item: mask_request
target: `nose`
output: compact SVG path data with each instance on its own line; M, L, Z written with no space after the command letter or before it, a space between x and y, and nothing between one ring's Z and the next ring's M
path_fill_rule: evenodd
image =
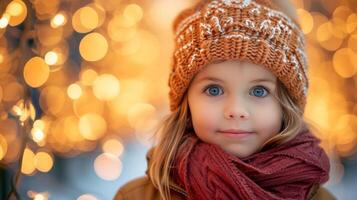
M241 98L232 98L226 102L224 114L226 119L248 119L250 115L248 110L249 110L247 105L245 101Z

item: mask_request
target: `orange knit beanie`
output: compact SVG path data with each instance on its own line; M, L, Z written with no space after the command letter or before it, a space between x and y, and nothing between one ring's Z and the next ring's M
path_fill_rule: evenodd
M307 64L305 52L304 36L298 24L283 13L276 10L272 2L268 0L201 0L198 4L181 12L174 21L175 49L173 56L173 64L169 79L169 86L170 110L173 111L177 109L193 78L204 66L217 61L228 60L235 60L248 61L265 67L271 71L283 84L287 89L292 98L302 111L304 110L308 85Z

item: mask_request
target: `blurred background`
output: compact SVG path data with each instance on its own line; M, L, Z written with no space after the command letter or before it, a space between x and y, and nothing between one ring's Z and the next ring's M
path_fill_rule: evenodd
M169 113L167 85L173 47L172 21L178 12L192 4L191 0L0 0L0 199L6 199L9 192L16 187L16 194L24 199L46 200L51 199L101 200L112 199L119 187L132 178L144 175L146 168L145 154L152 144L153 133L158 123ZM307 41L310 83L305 118L320 129L315 133L320 139L331 160L330 181L324 185L339 199L354 199L357 195L357 58L357 0L294 0Z

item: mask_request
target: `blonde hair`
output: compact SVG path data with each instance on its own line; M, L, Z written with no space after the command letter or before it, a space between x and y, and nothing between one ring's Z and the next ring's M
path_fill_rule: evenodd
M158 142L153 151L149 164L149 176L153 184L159 191L162 198L166 200L171 198L171 191L174 190L182 194L186 194L185 190L176 184L171 177L171 170L180 145L188 135L193 128L188 104L187 91L181 103L178 108L166 117L162 123L162 125L156 134L158 135ZM277 85L276 97L281 105L283 114L282 124L282 128L280 132L270 139L262 146L261 150L281 144L290 140L296 136L301 130L301 128L306 128L302 115L303 111L300 110L297 104L293 101L284 85L278 80ZM293 5L285 0L273 0L277 10L282 11L295 21L297 21L297 17L295 9ZM200 0L201 3L196 4L195 8L183 11L186 13L191 13L200 8L206 0ZM182 20L179 15L174 22L174 25ZM269 3L269 0L256 0L259 2L263 3L265 2Z

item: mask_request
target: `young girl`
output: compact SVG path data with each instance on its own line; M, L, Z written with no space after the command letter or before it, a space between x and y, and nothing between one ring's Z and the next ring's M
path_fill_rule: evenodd
M285 0L202 0L194 6L180 13L174 22L176 48L173 57L173 67L169 78L170 94L170 108L172 112L164 122L159 131L160 135L158 143L148 154L148 167L147 176L132 181L123 186L118 192L114 199L265 199L335 199L331 194L320 186L329 179L329 161L324 151L319 146L319 140L312 135L303 119L308 85L307 64L304 48L304 37L297 23L294 8Z

